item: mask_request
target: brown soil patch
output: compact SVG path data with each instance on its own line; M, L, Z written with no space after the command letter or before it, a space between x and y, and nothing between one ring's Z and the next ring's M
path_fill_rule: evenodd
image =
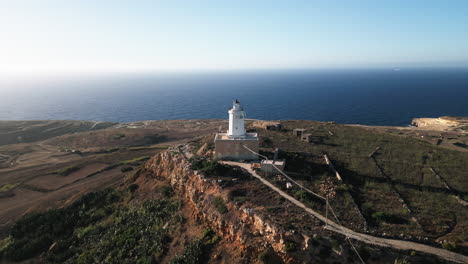
M84 178L91 174L103 169L108 166L108 164L102 163L92 163L85 166L77 171L70 174L66 176L62 176L58 174L51 174L38 177L30 181L26 182L26 184L30 185L44 189L50 190L54 190L59 188L63 186Z

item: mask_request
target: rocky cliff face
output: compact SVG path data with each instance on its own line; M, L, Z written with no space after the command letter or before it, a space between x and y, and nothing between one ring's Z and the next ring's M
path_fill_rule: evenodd
M292 228L278 220L277 216L255 200L250 195L247 202L236 202L231 193L243 183L226 184L226 177L222 180L217 176L206 176L202 172L192 169L192 165L189 159L192 155L189 151L190 145L170 149L154 156L146 162L136 177L136 182L140 185L151 185L155 182L162 181L170 184L178 196L189 209L190 217L198 223L211 228L222 239L216 252L211 254L210 263L361 263L344 237L325 230L321 224L316 224ZM383 249L355 242L356 247L364 254L367 263L392 263L401 253L387 248ZM295 212L290 207L289 212L296 215L287 215L287 219L299 216L306 220L306 214L300 210ZM228 212L220 212L216 201L220 196L223 200ZM230 251L231 259L227 260L219 258L227 247ZM256 184L255 181L244 179L244 185ZM289 207L288 202L284 201L276 206ZM268 255L267 261L261 256ZM422 253L420 259L425 259ZM235 181L243 181L239 178Z
M190 164L185 156L179 153L173 152L164 152L155 156L145 164L143 170L150 173L145 177L154 177L166 179L174 189L193 210L193 217L209 226L217 233L232 244L233 247L237 247L247 259L255 260L255 252L269 246L273 248L275 252L282 254L284 246L284 239L282 233L278 227L257 215L253 209L238 206L234 203L228 202L227 195L219 185L215 181L207 179L202 173L192 170ZM220 195L224 200L229 212L222 214L217 211L214 199ZM258 235L262 238L258 240Z
M456 131L459 127L464 125L467 122L465 118L455 119L450 119L447 117L441 117L437 118L414 118L411 123L412 126L424 129L438 131Z
M248 205L241 205L228 199L228 192L221 187L217 181L204 176L201 172L192 170L191 165L185 155L177 151L170 151L156 155L146 162L141 172L140 177L164 179L169 182L176 192L192 210L192 217L209 226L219 235L232 246L241 251L242 262L246 261L250 263L259 261L258 255L262 252L269 251L287 263L307 262L318 256L309 249L313 241L318 251L317 241L294 231L287 231L281 226L272 221L257 208L252 208ZM223 214L218 211L214 200L220 196L225 202L228 212ZM293 246L294 255L285 250L291 250ZM337 255L328 260L336 259ZM345 257L341 253L339 258Z

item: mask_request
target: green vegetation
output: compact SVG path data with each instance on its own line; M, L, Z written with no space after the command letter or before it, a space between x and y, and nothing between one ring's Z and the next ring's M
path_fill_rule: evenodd
M449 241L444 241L442 244L442 248L447 249L445 250L456 251L457 247L457 244L455 242Z
M464 148L467 148L468 150L468 145L460 142L455 142L457 143L453 143L453 145Z
M4 185L0 187L0 192L3 192L8 191L12 189L18 185L19 184L4 184Z
M411 264L411 263L410 261L406 259L406 256L404 259L400 259L398 258L394 260L394 264Z
M217 211L222 214L224 214L228 212L228 208L226 206L224 201L222 197L218 196L216 198L215 196L214 202L216 206Z
M126 135L122 133L120 133L118 134L113 136L113 139L118 140L124 138Z
M131 171L134 169L130 166L125 166L127 167L122 167L121 170L121 172L126 172Z
M174 264L195 264L202 263L202 259L204 252L204 246L202 241L200 240L196 240L191 242L190 242L186 245L185 245L183 253L180 255L175 256L173 260L169 263Z
M258 254L258 259L261 263L266 264L284 264L283 260L275 254L275 252L271 249L266 249Z
M209 176L221 176L227 173L230 169L230 167L212 160L204 159L199 159L195 158L190 160L191 162L191 168L194 170L198 170L204 173Z
M245 197L247 196L246 192L244 190L234 189L236 190L232 190L229 194L229 200L236 202L243 203L249 198Z
M284 245L284 249L286 252L290 252L295 251L298 249L298 246L296 242L292 241L286 241Z
M115 209L113 204L120 200L121 194L114 190L108 189L100 192L92 193L83 196L78 200L65 208L52 210L42 213L36 213L28 215L17 221L10 231L10 235L13 242L8 245L0 254L9 259L15 261L19 261L33 257L47 250L54 241L65 239L71 236L75 228L84 227L96 222L111 214Z
M203 231L202 238L187 243L184 248L182 254L176 256L171 260L170 264L196 264L208 262L206 260L208 254L211 249L220 239L211 228L208 228Z
M77 166L70 166L65 168L64 168L60 170L56 171L56 173L62 176L67 176L72 173L81 169Z
M326 153L343 178L343 184L336 184L336 195L330 202L341 221L352 228L361 228L366 224L378 231L393 235L404 233L413 237L427 236L432 237L444 236L450 232L449 240L462 241L468 240L467 225L459 224L468 221L468 212L453 196L468 197L468 186L466 180L468 153L449 149L426 142L421 137L415 138L411 131L386 130L380 129L376 130L365 128L305 121L284 121L283 126L290 131L298 127L304 128L313 135L311 143L304 143L289 132L262 130L260 134L264 143L262 147L274 146L282 150L281 158L286 159L286 169L294 179L315 192L323 194L319 186L328 178L333 178L324 162L323 154ZM294 187L289 193L315 210L325 213L323 204ZM269 179L279 187L284 189L285 182ZM444 180L454 191L446 190ZM372 159L368 155L374 152L379 147ZM443 179L438 179L431 168ZM410 211L404 207L409 206ZM418 225L412 219L417 221Z
M40 255L50 263L154 263L165 253L168 245L170 226L179 224L180 218L176 213L179 207L179 201L171 199L163 199L145 202L141 205L122 207L121 202L129 194L113 189L107 189L102 191L87 194L67 207L28 215L19 220L12 228L8 238L0 243L0 258L12 261L20 261Z
M130 160L122 161L119 163L122 165L132 165L139 166L141 162L142 162L146 161L150 159L150 156L141 156L143 157L138 157Z
M397 216L382 212L378 211L380 212L375 212L371 214L371 217L377 222L385 221L384 222L399 224L403 224L407 222L406 220L401 218Z
M12 242L12 240L11 236L9 236L4 239L0 241L0 252L1 252L7 248Z
M266 263L268 255L268 252L266 251L261 252L258 256L258 258L262 263Z
M132 184L128 186L128 190L130 193L134 193L138 188L139 187L138 184L134 184L136 183Z
M174 195L174 190L170 187L172 186L166 185L161 185L163 186L159 186L157 189L158 192L163 194L164 196L164 197L168 198Z
M143 150L160 149L166 149L169 147L165 146L141 146L137 147L131 147L127 148L127 150L134 151Z

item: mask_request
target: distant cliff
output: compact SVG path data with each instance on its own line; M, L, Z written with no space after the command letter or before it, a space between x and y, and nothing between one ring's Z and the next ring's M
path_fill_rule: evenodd
M433 118L414 118L411 123L411 125L416 127L423 128L428 130L447 131L462 131L460 132L467 131L468 133L468 117L459 117L443 116L445 117Z

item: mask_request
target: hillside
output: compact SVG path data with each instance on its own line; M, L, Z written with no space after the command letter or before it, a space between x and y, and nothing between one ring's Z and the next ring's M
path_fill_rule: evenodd
M0 120L0 145L34 142L66 134L106 128L116 124L115 123L107 122L81 121L75 121L67 120L63 121L59 120L55 121L4 121Z
M149 121L120 124L97 130L48 137L36 142L0 146L0 156L5 157L0 169L0 225L0 250L4 261L28 259L57 263L121 262L162 263L284 263L316 262L325 263L359 263L359 259L343 235L326 229L323 222L292 203L242 169L210 161L213 145L213 133L227 126L224 120L178 120L174 121ZM466 182L468 153L461 147L448 147L429 138L435 131L405 128L355 126L309 121L282 121L282 131L267 130L250 121L247 129L260 133L262 155L272 157L275 147L280 149L279 158L286 160L286 173L296 181L317 193L332 189L336 193L329 201L342 225L354 231L374 237L410 241L442 251L438 257L422 251L383 247L352 239L365 263L393 263L397 259L406 263L437 263L455 261L468 252L467 210L468 186ZM269 182L320 215L327 215L324 204L299 188L285 189L286 179L278 175L259 175ZM291 133L293 128L303 128L312 134L310 142L303 142ZM338 180L325 161L325 153L343 179ZM466 134L456 133L456 140L462 141ZM453 257L447 253L443 249L459 253Z

